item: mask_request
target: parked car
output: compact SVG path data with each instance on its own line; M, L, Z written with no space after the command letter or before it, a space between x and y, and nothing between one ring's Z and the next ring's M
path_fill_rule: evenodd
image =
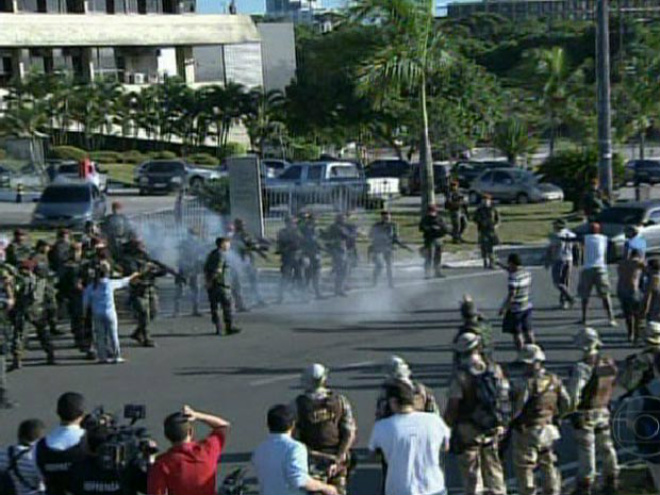
M504 161L466 161L458 161L452 168L451 173L452 177L458 181L461 188L468 189L473 181L483 173L484 171L499 168L510 168L513 166L509 163Z
M10 185L11 179L13 175L13 171L9 168L1 164L0 165L0 187L10 187Z
M137 167L134 173L134 179L141 195L148 194L155 192L168 192L179 189L185 186L194 190L200 188L205 182L222 178L222 173L218 170L195 167L182 160L153 160L144 163Z
M419 163L414 163L409 174L400 180L400 190L402 195L411 196L420 195L421 191L421 184L420 167ZM447 164L439 163L434 163L433 167L434 171L435 193L445 193L448 187L450 174L450 168Z
M654 184L660 183L660 159L646 159L644 160L631 160L626 163L624 174L624 178L626 182Z
M277 159L262 159L261 162L263 176L266 178L275 178L281 174L291 163L285 160Z
M407 177L410 173L412 166L408 161L395 158L386 158L373 161L364 169L364 174L371 190L383 195L388 194L399 194L401 190L400 182L402 178Z
M79 182L52 184L44 189L35 208L32 218L32 224L36 226L81 228L87 220L99 221L104 217L106 210L105 196L96 185L89 182Z
M484 171L471 185L469 191L469 202L475 204L479 202L482 195L488 193L496 200L514 202L521 204L551 201L563 201L564 195L562 189L553 184L542 182L540 177L531 172L516 168L507 168Z
M79 165L77 161L68 161L50 162L48 169L48 173L52 183L62 183L76 181L80 181L79 172ZM91 162L92 171L87 180L93 184L101 191L107 193L108 181L107 175L98 169L98 165L94 162Z
M596 221L600 224L602 233L610 239L608 257L610 261L616 261L622 256L625 239L625 229L629 226L640 226L640 232L647 241L647 248L649 252L660 252L660 200L651 200L650 201L618 203L605 209L596 217ZM576 227L574 231L580 238L589 233L589 224L585 223Z

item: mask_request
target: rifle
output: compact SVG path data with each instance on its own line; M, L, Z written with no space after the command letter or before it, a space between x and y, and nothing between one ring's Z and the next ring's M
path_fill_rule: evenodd
M153 258L145 253L145 257L146 261L153 264L166 272L174 277L176 284L187 285L187 281L185 277L181 273L181 272L160 261Z
M393 244L402 248L407 251L412 253L414 251L411 247L397 239L396 238L393 242Z

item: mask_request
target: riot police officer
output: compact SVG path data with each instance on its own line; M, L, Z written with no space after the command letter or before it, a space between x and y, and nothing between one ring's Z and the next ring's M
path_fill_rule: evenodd
M609 408L617 375L617 367L613 359L600 353L600 348L602 344L597 331L591 328L585 328L576 335L575 342L582 352L582 358L572 367L568 389L571 402L571 421L574 428L578 454L578 469L576 495L591 495L596 477L596 453L602 454L602 460L604 484L603 491L604 495L614 495L618 487L618 463L616 450L612 440Z
M180 304L183 297L184 289L184 285L187 285L190 292L190 299L192 306L192 316L202 316L199 309L200 299L200 276L202 271L203 259L203 246L197 230L190 229L186 238L180 243L179 248L178 264L179 276L176 281L176 287L174 301L174 316L178 316L180 312Z
M433 274L436 277L443 277L441 263L442 265L442 239L447 233L447 228L445 222L438 213L438 209L436 205L429 205L427 214L422 217L419 226L419 230L423 236L423 251L425 263L424 268L426 278L431 278Z
M514 470L517 478L518 492L522 495L534 495L536 492L534 471L539 468L543 474L543 493L550 495L561 495L561 476L556 464L557 460L554 450L554 442L560 438L559 428L553 423L569 410L570 399L559 377L547 371L544 366L545 355L542 349L534 344L527 344L520 350L518 361L524 364L524 377L514 388L514 412L511 427L513 431Z
M356 425L350 404L346 397L327 388L327 370L322 364L313 364L303 371L301 379L305 392L296 398L295 403L297 418L296 438L307 446L309 453L313 471L321 471L328 475L328 484L335 486L340 494L346 494L347 479L350 463L350 450L356 439Z
M215 242L217 248L208 255L204 265L204 272L212 319L215 329L216 335L230 335L238 333L242 330L233 324L233 301L231 289L231 269L227 260L227 254L230 248L231 244L229 239L222 237L218 237ZM224 330L219 318L218 309L219 304L223 312Z
M445 209L449 212L452 230L451 235L454 243L460 243L464 242L463 235L467 227L467 223L468 211L467 204L463 195L459 190L459 183L456 181L452 181L447 199L445 203Z
M281 275L280 285L278 299L278 303L282 302L286 292L295 288L299 288L302 280L301 267L301 251L302 239L295 217L287 217L285 220L285 227L278 232L277 237L277 251L280 255L281 259L281 265L280 269Z
M237 268L246 276L253 298L257 306L264 306L265 303L260 293L258 281L258 271L256 265L255 253L266 258L264 252L265 248L261 246L257 240L253 238L247 230L244 221L240 218L234 219L234 230L232 240L232 249L238 254L237 258L240 263Z
M334 290L336 296L347 297L346 289L347 280L349 269L349 247L352 240L352 230L346 223L346 216L340 213L336 215L335 220L326 230L322 235L332 259L332 270L335 278L334 283Z
M7 366L7 359L11 330L11 319L10 315L15 303L15 280L13 267L5 263L5 246L3 244L0 250L0 409L9 408L13 406L12 402L9 400L8 393L6 376Z
M371 244L370 247L371 256L374 264L373 279L373 285L376 286L383 269L385 266L389 288L394 286L392 268L394 245L399 243L397 225L393 222L389 211L382 211L380 221L374 224L371 229L369 236Z
M319 239L318 230L316 224L316 219L312 213L306 213L303 223L298 223L302 237L302 251L304 278L306 287L312 286L315 295L317 299L321 299L322 295L320 285L322 262L321 245Z
M494 256L494 246L499 245L499 240L496 230L500 222L499 212L492 204L492 197L484 193L481 204L474 213L474 220L477 226L478 232L478 241L484 266L484 268L495 269Z

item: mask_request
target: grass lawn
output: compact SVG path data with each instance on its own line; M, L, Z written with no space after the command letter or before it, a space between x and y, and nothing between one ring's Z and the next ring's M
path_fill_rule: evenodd
M136 166L137 165L131 164L116 163L110 164L99 165L99 168L104 171L107 172L109 179L120 182L129 184L133 184L133 172Z

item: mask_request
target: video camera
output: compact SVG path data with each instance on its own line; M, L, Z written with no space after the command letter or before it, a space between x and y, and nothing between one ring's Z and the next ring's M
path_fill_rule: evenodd
M157 452L151 441L146 428L135 426L136 422L146 418L146 408L142 405L129 404L124 407L124 419L131 421L127 424L120 424L115 416L105 412L102 406L97 408L86 417L83 422L83 428L89 432L101 426L107 430L107 437L97 449L97 457L101 468L105 470L121 471L134 464L148 462L149 457Z

